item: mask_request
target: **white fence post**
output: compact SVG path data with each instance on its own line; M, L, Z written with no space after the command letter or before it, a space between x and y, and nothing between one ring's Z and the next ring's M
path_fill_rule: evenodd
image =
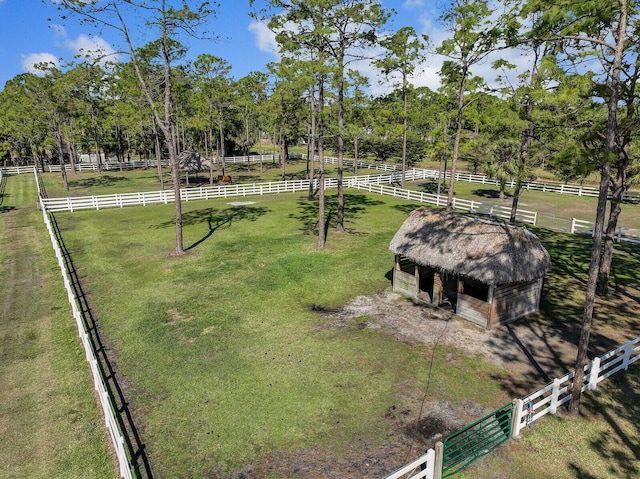
M444 444L439 440L435 445L434 473L433 478L436 479L442 479L443 465L443 460Z
M523 413L523 403L522 399L515 399L513 402L512 420L511 431L511 438L514 439L519 438L520 434L520 429Z
M598 378L600 370L600 364L601 360L600 357L596 357L592 362L591 366L590 373L588 388L590 390L596 390L598 382Z
M628 341L625 345L623 358L622 363L623 366L625 370L629 370L628 369L630 362L629 362L631 354L632 348L632 341Z
M556 378L553 382L552 393L550 405L550 413L555 415L557 411L559 391L560 386L560 382L558 378Z

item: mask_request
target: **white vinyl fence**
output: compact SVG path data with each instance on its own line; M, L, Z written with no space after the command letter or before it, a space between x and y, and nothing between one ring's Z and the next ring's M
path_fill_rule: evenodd
M167 204L174 201L174 190L162 190L151 192L143 192L75 197L43 198L42 205L49 211L53 212L89 209L121 208L127 206L143 206L162 203ZM192 188L183 188L180 193L182 201L206 200L218 198L226 198L297 192L309 190L309 180L289 180L287 181ZM400 172L395 171L391 173L346 177L343 185L356 189L442 207L446 206L447 196L388 186L399 181ZM453 197L453 209L476 214L481 214L502 219L510 219L511 208L472 200L467 200ZM578 234L593 234L594 223L573 218L555 218L563 223L567 227L555 229ZM632 229L619 226L615 238L617 242L628 242L640 244L640 230ZM539 213L518 208L516 214L517 221L525 224L538 225ZM411 169L406 171L409 182L421 179L433 178L434 170ZM333 178L325 178L325 189L337 188L337 180ZM314 189L318 188L318 181L314 180Z
M538 420L549 414L556 414L559 408L570 401L574 373L572 372L556 379L541 389L513 402L514 406L511 428L511 438L516 438L520 436L521 432ZM582 391L595 390L598 384L605 379L620 371L628 369L631 364L640 359L640 336L596 358L584 367L585 375L583 382ZM440 455L442 450L439 443L425 454L389 475L384 479L440 479L442 475L442 463Z
M7 175L16 175L21 174L34 173L36 167L32 166L14 166L10 167L4 167L0 168L1 172Z
M548 414L555 414L559 407L569 402L572 388L574 373L572 372L564 376L556 379L543 388L517 401L515 419L514 435L518 436L521 430ZM585 375L582 391L595 390L599 382L622 370L627 370L630 365L640 359L640 336L596 358L584 367Z
M620 226L616 227L615 240L617 242L629 242L631 243L640 244L640 230L627 228ZM570 231L571 233L580 234L585 234L593 236L594 234L595 227L593 222L586 221L573 218Z
M104 416L106 425L118 460L120 476L126 479L133 479L133 475L126 449L124 437L120 430L119 424L116 418L116 412L112 405L108 391L100 373L98 361L94 353L89 335L85 327L78 299L75 294L70 275L66 267L64 256L55 234L47 209L42 204L43 219L49 233L53 248L60 268L65 289L85 352L86 359L89 363L98 397Z

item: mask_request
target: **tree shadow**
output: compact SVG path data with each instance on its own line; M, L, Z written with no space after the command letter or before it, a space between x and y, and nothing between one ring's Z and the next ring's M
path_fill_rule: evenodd
M257 219L270 211L268 208L264 207L242 205L224 209L210 208L206 208L183 213L182 218L182 222L183 226L191 226L206 223L208 226L208 232L201 238L186 248L187 251L193 249L212 236L214 232L225 226L230 227L233 222L244 221L256 221ZM165 228L175 225L175 220L169 220L152 227L158 229Z
M430 194L437 194L438 190L438 180L434 178L428 180L424 182L421 182L417 184L419 191L421 191ZM443 187L442 189L441 187L441 193L442 191Z
M640 403L638 393L640 389L640 364L636 363L629 367L629 371L622 371L609 378L602 387L606 388L606 393L593 392L594 397L582 403L583 411L607 422L614 434L599 435L591 440L591 446L593 450L598 452L607 463L611 464L610 471L618 477L630 479L640 477L640 427L637 420L640 410ZM577 477L591 477L581 475Z
M300 228L304 235L317 234L318 230L318 200L309 200L307 197L297 200L298 212L290 214L289 218L298 220L302 225ZM383 202L372 198L363 194L344 194L344 209L345 221L349 222L357 218L365 212L369 207L383 204ZM337 195L325 196L325 212L326 216L325 223L326 234L330 228L335 228L337 217ZM353 228L345 228L349 233L356 234L365 234L356 232Z
M111 186L118 183L127 182L130 180L128 178L119 176L112 176L107 174L103 174L103 175L95 177L80 179L73 179L69 180L69 188L80 188L103 187Z
M494 199L500 199L500 194L499 190L487 189L476 189L472 191L472 195L473 194L480 197ZM505 198L513 196L505 191L504 194Z

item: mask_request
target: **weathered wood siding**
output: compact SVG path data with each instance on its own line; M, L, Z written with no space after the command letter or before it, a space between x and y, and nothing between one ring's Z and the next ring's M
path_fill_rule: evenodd
M413 298L417 297L418 293L418 279L415 272L415 264L406 258L396 255L393 273L393 291Z
M493 308L492 317L489 326L500 323L507 323L539 310L539 306L542 288L543 278L527 283L521 283L506 285L499 285L495 290L493 300Z
M458 293L458 297L456 311L456 315L457 315L482 327L488 327L492 308L490 304L485 301L466 295L462 293Z
M528 314L538 311L542 287L542 278L533 282L504 285L500 285L495 288L491 304L459 292L456 313L457 315L483 327L490 328L495 325L507 323L518 319Z

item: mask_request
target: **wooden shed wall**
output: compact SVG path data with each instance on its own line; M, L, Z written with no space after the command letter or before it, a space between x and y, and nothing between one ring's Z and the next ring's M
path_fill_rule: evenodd
M492 305L482 300L460 293L459 292L456 309L456 315L457 315L482 327L489 327L492 310Z
M456 314L461 317L483 327L490 328L495 325L507 323L539 310L539 305L543 279L539 279L528 283L518 283L498 286L494 288L492 303L487 302L462 293L458 295Z
M541 295L543 282L543 278L527 283L522 283L503 285L496 287L493 298L493 309L491 325L501 323L507 323L539 310L539 306Z
M418 289L417 282L415 274L410 274L401 270L394 268L393 277L393 291L405 295L409 297L416 297L418 293Z

